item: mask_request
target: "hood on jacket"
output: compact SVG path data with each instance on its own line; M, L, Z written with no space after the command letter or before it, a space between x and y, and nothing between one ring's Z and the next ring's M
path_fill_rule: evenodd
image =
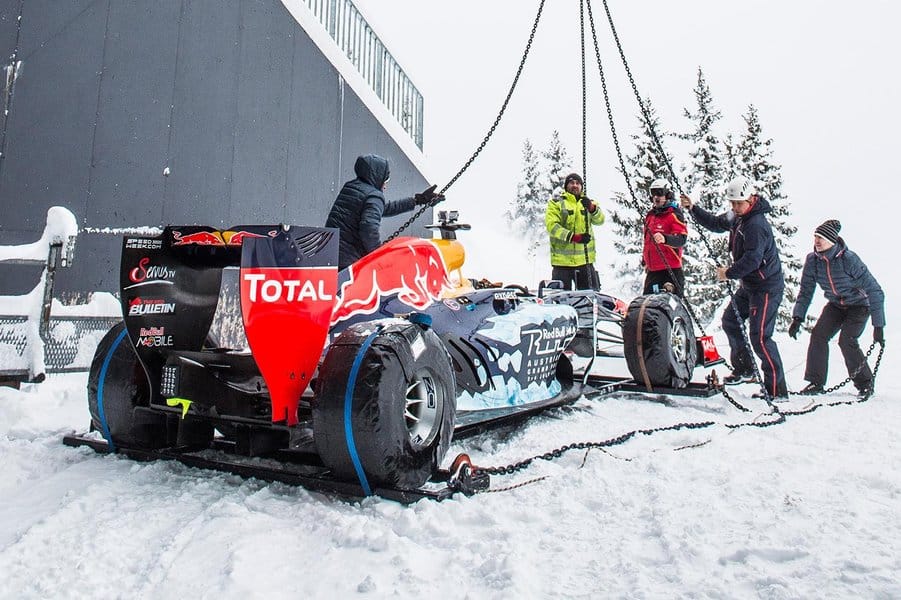
M754 214L759 213L766 213L771 212L772 208L768 201L762 196L758 196L758 198L754 205L744 216L746 218Z
M354 167L357 177L367 183L380 190L389 178L390 172L388 160L380 156L373 154L358 156Z

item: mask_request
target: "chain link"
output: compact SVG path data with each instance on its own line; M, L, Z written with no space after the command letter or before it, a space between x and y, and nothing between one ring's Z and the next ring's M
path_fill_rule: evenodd
M580 35L582 90L582 135L581 139L582 145L582 169L583 185L587 188L588 179L587 164L587 90L586 67L585 32L585 20L584 16L585 0L580 0Z
M700 429L716 425L714 421L692 423L682 423L654 428L634 430L619 436L598 442L578 442L565 445L548 452L525 459L508 465L497 467L482 467L473 465L473 470L494 475L506 475L513 474L528 467L536 460L550 461L559 458L564 454L572 450L603 449L622 444L639 434L648 435L665 431L674 431L686 429Z
M637 102L647 125L652 138L660 153L661 157L676 187L680 194L684 193L674 170L668 158L658 135L654 127L653 121L638 90L615 27L607 0L602 0L607 18L617 49ZM766 401L772 405L772 398L763 382L760 371L756 362L753 358L754 354L745 325L734 302L734 293L731 283L727 279L726 283L731 305L741 328L743 340L747 351L750 355L755 374L760 382ZM699 236L706 248L710 257L715 260L716 254L708 237L698 228ZM634 201L634 194L627 178L627 184ZM589 15L591 19L591 11L590 0L585 0L588 4Z
M533 43L546 0L541 0L535 19L533 23L528 41L511 86L501 107L499 112L489 130L477 148L461 168L437 194L438 199L425 204L384 241L394 240L401 232L407 228L424 212L443 200L444 193L459 179L485 147L497 128L505 112L517 85Z
M864 359L858 367L841 382L831 387L824 389L820 394L828 394L836 391L843 387L853 380L863 369L868 364L868 360L876 346L877 342L873 341L870 346L864 357ZM882 350L880 350L879 356L873 371L873 380L871 384L871 387L875 385L875 377L881 360ZM790 392L791 395L806 395L799 391L800 392Z
M598 442L589 441L571 443L532 457L503 466L487 467L472 465L472 470L491 475L509 475L514 474L530 466L537 460L550 461L561 457L570 450L584 450L597 449L606 452L606 448L623 444L639 434L649 436L659 432L685 430L698 430L714 426L718 423L714 421L704 421L700 422L684 422L668 426L633 430L624 434ZM853 405L867 401L871 395L853 400L842 400L818 404L795 411L784 411L774 404L768 403L777 418L767 421L751 421L733 424L725 423L725 427L731 430L747 427L765 428L784 423L787 417L808 414L823 406ZM751 410L743 406L728 393L723 385L720 389L721 394L736 408L745 414ZM880 366L884 351L884 344L882 344L873 369L873 387ZM519 484L493 490L502 491L518 488L544 479L544 477L538 477ZM867 354L868 358L876 343L875 341ZM702 444L684 446L676 449L698 446ZM841 386L836 386L831 391Z

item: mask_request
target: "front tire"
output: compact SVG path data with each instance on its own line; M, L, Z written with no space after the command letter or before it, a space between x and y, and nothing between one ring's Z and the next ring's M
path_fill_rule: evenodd
M629 307L623 328L624 353L630 373L639 384L661 387L684 388L690 382L697 359L697 348L690 316L679 298L669 293L640 296L632 301Z
M367 494L371 486L387 486L407 490L419 488L434 474L447 452L453 433L455 414L455 382L450 358L442 342L433 331L415 324L392 321L362 323L350 326L331 346L320 369L318 393L312 407L315 445L322 461L337 479L360 482Z

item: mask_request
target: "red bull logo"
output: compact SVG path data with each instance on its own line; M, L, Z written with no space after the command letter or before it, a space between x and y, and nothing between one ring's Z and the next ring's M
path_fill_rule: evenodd
M267 237L274 238L278 233L277 229L270 231L265 235L255 233L243 230L235 231L230 230L222 232L222 235L226 244L230 246L238 246L242 245L245 239L252 238L262 238Z
M173 238L173 246L191 245L210 246L222 246L226 245L220 231L200 231L188 234L183 233L180 231L175 230L172 232Z
M397 238L350 266L350 279L342 285L340 297L333 312L331 321L333 325L352 316L375 312L384 296L396 294L399 300L413 309L422 310L441 298L442 293L450 287L447 269L440 251L432 241L416 238Z
M199 231L192 233L184 233L178 230L172 230L173 246L193 245L206 246L241 246L246 238L261 238L268 237L265 235L251 232L246 230L206 231ZM276 229L266 233L270 237L274 237L279 233Z

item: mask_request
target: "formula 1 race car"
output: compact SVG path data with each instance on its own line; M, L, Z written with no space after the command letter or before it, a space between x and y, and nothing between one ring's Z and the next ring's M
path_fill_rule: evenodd
M650 388L685 388L689 383L700 352L685 308L674 294L638 297L631 305L596 291L565 291L551 283L533 293L519 286L484 286L462 276L464 250L455 233L470 227L457 222L456 212L440 212L440 239L396 238L339 273L337 230L305 226L167 227L160 236L124 238L120 273L123 322L111 329L98 346L89 375L88 398L92 431L99 432L107 449L145 458L200 456L194 464L213 467L223 452L244 457L264 457L305 465L297 480L304 484L328 481L345 487L318 486L358 495L402 493L420 488L438 473L452 438L576 400L586 390L587 372L603 341L620 343L633 378ZM211 330L216 316L229 310L240 315L235 320L242 341L237 348L221 347ZM237 291L225 292L223 272L237 275ZM239 472L258 476L264 467L257 463ZM71 443L97 441L97 434L67 439ZM575 357L590 361L580 372L572 368Z

